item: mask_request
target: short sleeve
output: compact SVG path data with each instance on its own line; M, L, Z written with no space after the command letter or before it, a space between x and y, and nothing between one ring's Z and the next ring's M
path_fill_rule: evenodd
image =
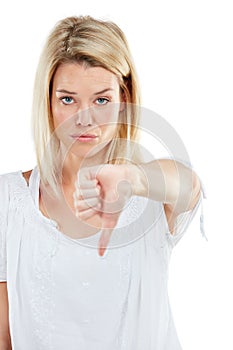
M204 221L203 208L203 201L205 197L206 199L204 191L202 188L200 197L197 203L193 209L182 213L176 218L176 220L174 229L174 233L170 233L167 223L168 235L168 239L171 245L174 246L177 244L184 235L193 219L197 214L199 216L200 224L200 231L203 237L206 238L206 236L204 230L204 226L203 219ZM164 213L164 214L166 218L165 211Z
M5 282L7 279L7 270L6 265L7 267L6 246L6 242L7 220L7 213L9 205L9 199L7 182L4 175L1 175L0 178L0 282Z

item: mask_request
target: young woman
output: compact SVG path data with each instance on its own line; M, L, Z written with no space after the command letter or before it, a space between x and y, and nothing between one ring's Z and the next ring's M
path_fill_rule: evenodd
M160 159L144 162L140 151L139 138L140 97L135 69L124 34L115 23L85 17L70 17L59 22L49 36L40 59L35 82L33 109L33 126L37 160L37 166L31 171L5 174L0 177L0 303L0 350L14 349L99 350L176 350L181 349L176 333L169 304L167 289L168 265L172 249L183 234L200 201L200 181L192 169L173 159Z

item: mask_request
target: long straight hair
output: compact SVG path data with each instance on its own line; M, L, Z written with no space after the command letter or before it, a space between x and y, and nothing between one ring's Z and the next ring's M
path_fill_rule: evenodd
M123 94L126 107L123 112L120 112L120 122L117 131L116 138L111 142L108 162L115 163L121 162L129 156L129 149L130 141L136 142L138 138L138 130L140 97L139 86L136 72L133 61L125 35L119 27L114 23L110 21L97 20L89 16L82 16L78 17L68 17L58 22L48 37L43 50L39 61L35 79L32 114L32 124L37 162L40 174L41 180L52 188L55 193L59 181L58 176L60 164L57 160L60 147L60 143L54 132L53 116L51 110L51 93L54 75L57 69L61 64L72 63L77 63L84 64L91 67L103 67L116 75L118 79L121 93ZM125 139L127 142L121 143L125 146L120 147L119 140Z

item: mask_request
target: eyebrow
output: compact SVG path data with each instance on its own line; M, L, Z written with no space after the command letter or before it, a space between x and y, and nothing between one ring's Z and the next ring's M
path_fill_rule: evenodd
M72 92L64 89L57 89L56 92L65 93L72 95L77 95L77 93L76 92Z
M72 95L79 95L75 92L70 91L63 89L57 89L56 92L69 94ZM108 91L113 91L113 89L111 88L107 88L98 92L94 93L94 95L98 95L104 93Z
M108 91L113 91L113 89L111 88L107 88L103 90L98 92L94 93L94 95L98 95L104 93Z

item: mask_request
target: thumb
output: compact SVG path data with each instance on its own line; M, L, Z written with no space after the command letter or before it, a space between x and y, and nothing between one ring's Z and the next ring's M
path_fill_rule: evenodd
M98 251L99 255L102 256L103 256L109 243L113 229L106 228L102 228L102 232L99 240Z
M103 214L102 221L102 232L99 241L99 245L98 249L100 257L101 256L103 256L109 243L111 236L112 233L117 223L119 215L107 214Z

